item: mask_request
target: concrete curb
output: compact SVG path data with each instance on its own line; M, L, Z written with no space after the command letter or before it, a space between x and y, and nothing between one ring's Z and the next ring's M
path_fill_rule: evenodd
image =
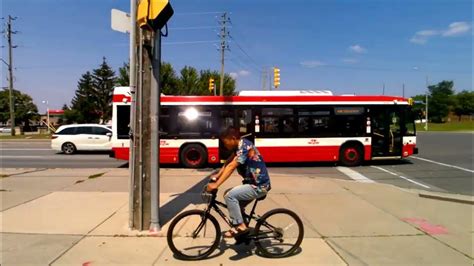
M471 197L460 195L451 195L447 194L445 195L433 193L425 192L422 192L418 193L419 197L431 199L439 200L457 203L474 205L474 201L473 197Z

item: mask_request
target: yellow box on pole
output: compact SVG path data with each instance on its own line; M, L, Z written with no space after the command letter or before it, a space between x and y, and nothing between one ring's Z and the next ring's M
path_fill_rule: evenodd
M138 6L137 13L137 22L139 26L144 29L159 30L164 27L169 19L170 19L174 12L168 0L141 0Z

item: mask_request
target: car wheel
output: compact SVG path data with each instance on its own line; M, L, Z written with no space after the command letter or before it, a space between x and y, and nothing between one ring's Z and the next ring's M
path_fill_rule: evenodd
M74 154L76 151L77 150L74 144L69 142L63 144L61 150L65 153L63 154L71 155L69 154Z

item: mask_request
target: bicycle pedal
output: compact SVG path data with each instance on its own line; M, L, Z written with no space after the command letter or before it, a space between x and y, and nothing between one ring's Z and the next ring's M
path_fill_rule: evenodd
M236 239L235 245L240 245L238 244L246 243L246 244L250 242L249 236L250 232L234 237L235 241Z

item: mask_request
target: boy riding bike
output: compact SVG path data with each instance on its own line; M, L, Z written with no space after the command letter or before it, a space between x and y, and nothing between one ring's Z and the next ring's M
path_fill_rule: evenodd
M239 131L234 128L230 127L221 135L221 139L227 149L236 152L227 162L216 175L212 177L217 182L211 183L206 187L208 192L215 190L228 179L236 168L239 174L243 177L243 184L235 187L228 191L224 196L232 223L234 227L225 233L223 237L232 238L247 233L249 229L244 222L241 211L241 206L244 206L253 200L265 196L271 188L269 175L265 164L262 157L256 147L248 140L244 138L241 139Z

